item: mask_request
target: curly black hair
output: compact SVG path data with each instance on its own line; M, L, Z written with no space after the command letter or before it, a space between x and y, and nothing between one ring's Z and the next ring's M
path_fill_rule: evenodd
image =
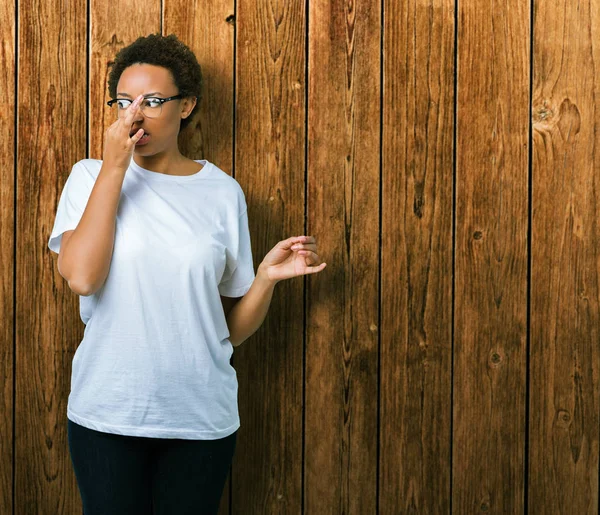
M185 96L193 96L197 98L196 104L188 117L181 120L180 131L187 127L198 110L201 98L203 78L200 66L195 55L188 46L179 40L175 34L164 36L158 33L140 37L132 43L118 51L113 62L109 63L108 90L111 98L116 98L117 86L121 75L126 68L134 64L148 64L160 66L168 69L171 73L179 93Z

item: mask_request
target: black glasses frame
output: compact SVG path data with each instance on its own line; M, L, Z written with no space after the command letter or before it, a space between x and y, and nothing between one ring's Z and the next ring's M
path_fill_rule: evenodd
M152 96L148 97L144 97L144 101L146 99L153 99L159 101L161 106L166 102L177 99L182 98L183 98L183 94L180 94L166 98L154 97ZM129 103L133 102L133 100L125 98L119 98L115 99L112 99L106 103L110 108L115 103L120 100L125 100L131 102Z

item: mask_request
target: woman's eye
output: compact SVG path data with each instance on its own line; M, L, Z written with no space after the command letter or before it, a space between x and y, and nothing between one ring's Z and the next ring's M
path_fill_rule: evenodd
M127 109L131 102L132 101L124 99L120 99L116 101L119 108L120 109Z
M160 106L160 101L157 99L153 98L149 98L144 101L146 107L155 108Z

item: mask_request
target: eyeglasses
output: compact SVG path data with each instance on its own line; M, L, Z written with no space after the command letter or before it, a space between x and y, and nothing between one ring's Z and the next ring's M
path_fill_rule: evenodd
M150 118L154 118L159 117L162 111L162 105L166 102L184 97L181 93L167 98L147 97L142 100L139 106L144 115ZM124 117L127 109L133 101L133 100L121 98L113 99L107 102L107 105L117 111L118 117Z

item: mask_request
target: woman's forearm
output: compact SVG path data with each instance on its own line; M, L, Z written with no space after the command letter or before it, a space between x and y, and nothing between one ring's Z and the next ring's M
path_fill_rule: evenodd
M236 303L227 316L227 323L230 334L229 340L234 347L238 346L255 332L256 332L263 322L269 309L276 281L269 280L265 271L259 266L255 279L251 287L245 295Z

